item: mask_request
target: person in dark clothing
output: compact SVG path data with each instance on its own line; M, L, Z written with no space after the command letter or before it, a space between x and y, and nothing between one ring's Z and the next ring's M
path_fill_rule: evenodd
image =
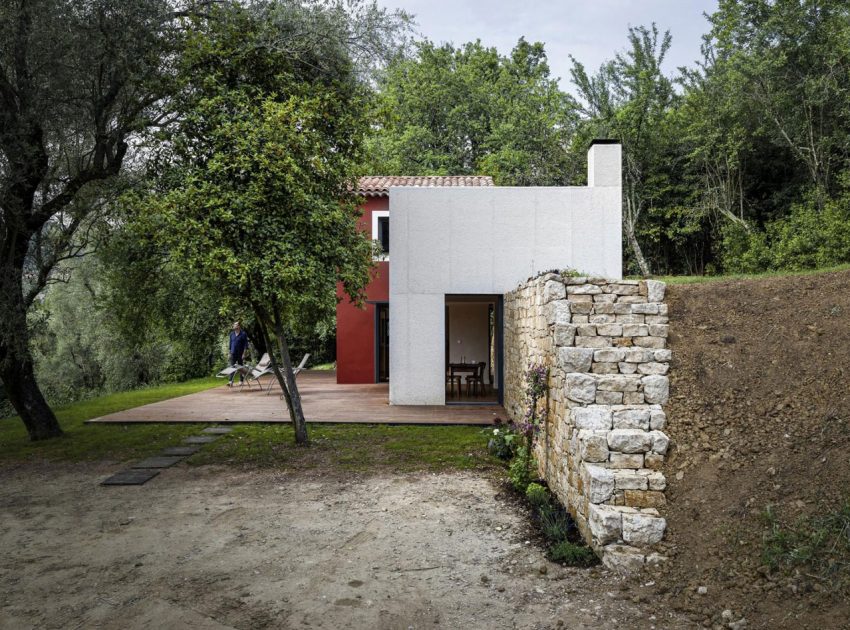
M244 355L248 346L248 337L246 332L241 329L240 321L233 324L229 340L230 364L233 366L237 365L241 366L244 365ZM232 386L236 371L230 375L228 386ZM239 372L240 383L244 381L244 376L241 370Z

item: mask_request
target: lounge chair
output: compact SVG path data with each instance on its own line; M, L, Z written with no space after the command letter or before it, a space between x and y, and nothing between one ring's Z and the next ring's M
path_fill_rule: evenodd
M264 376L269 375L273 376L269 380L269 384L266 390L267 395L269 394L272 386L276 381L276 377L273 366L271 364L271 359L268 353L263 355L260 361L248 377L249 384L253 381L259 383L259 379ZM297 367L293 368L293 372L296 377L305 367L310 355L310 353L305 354L300 363Z

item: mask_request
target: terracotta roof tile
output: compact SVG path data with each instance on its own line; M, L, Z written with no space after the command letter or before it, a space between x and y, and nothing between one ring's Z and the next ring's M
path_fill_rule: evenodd
M390 187L399 186L426 187L490 187L494 185L491 176L369 176L360 178L358 184L358 193L365 196L388 196Z

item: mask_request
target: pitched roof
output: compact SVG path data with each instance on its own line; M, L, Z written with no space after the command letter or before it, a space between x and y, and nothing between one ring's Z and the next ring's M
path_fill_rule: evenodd
M390 187L399 186L426 187L490 187L494 185L491 176L368 176L359 179L357 192L362 195L375 197L388 196Z

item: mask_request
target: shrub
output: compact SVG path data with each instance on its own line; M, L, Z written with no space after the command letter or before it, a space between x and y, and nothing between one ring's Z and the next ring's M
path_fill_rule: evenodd
M554 543L567 540L574 526L568 513L559 505L554 506L548 504L539 508L539 515L542 532L548 540Z
M513 486L518 492L525 493L527 488L533 479L532 474L532 470L536 471L537 465L533 457L528 454L523 448L511 462L509 468L509 477Z
M511 422L506 425L497 422L497 426L492 429L489 428L482 431L489 436L488 445L488 452L492 455L501 459L507 461L514 457L518 449L520 436L516 431L515 425Z
M550 502L550 495L548 490L543 486L537 483L531 483L527 486L525 494L527 499L531 505L538 509L548 506Z
M592 549L585 545L577 544L564 540L550 547L548 555L551 560L555 562L559 562L569 566L582 567L594 566L598 560Z

